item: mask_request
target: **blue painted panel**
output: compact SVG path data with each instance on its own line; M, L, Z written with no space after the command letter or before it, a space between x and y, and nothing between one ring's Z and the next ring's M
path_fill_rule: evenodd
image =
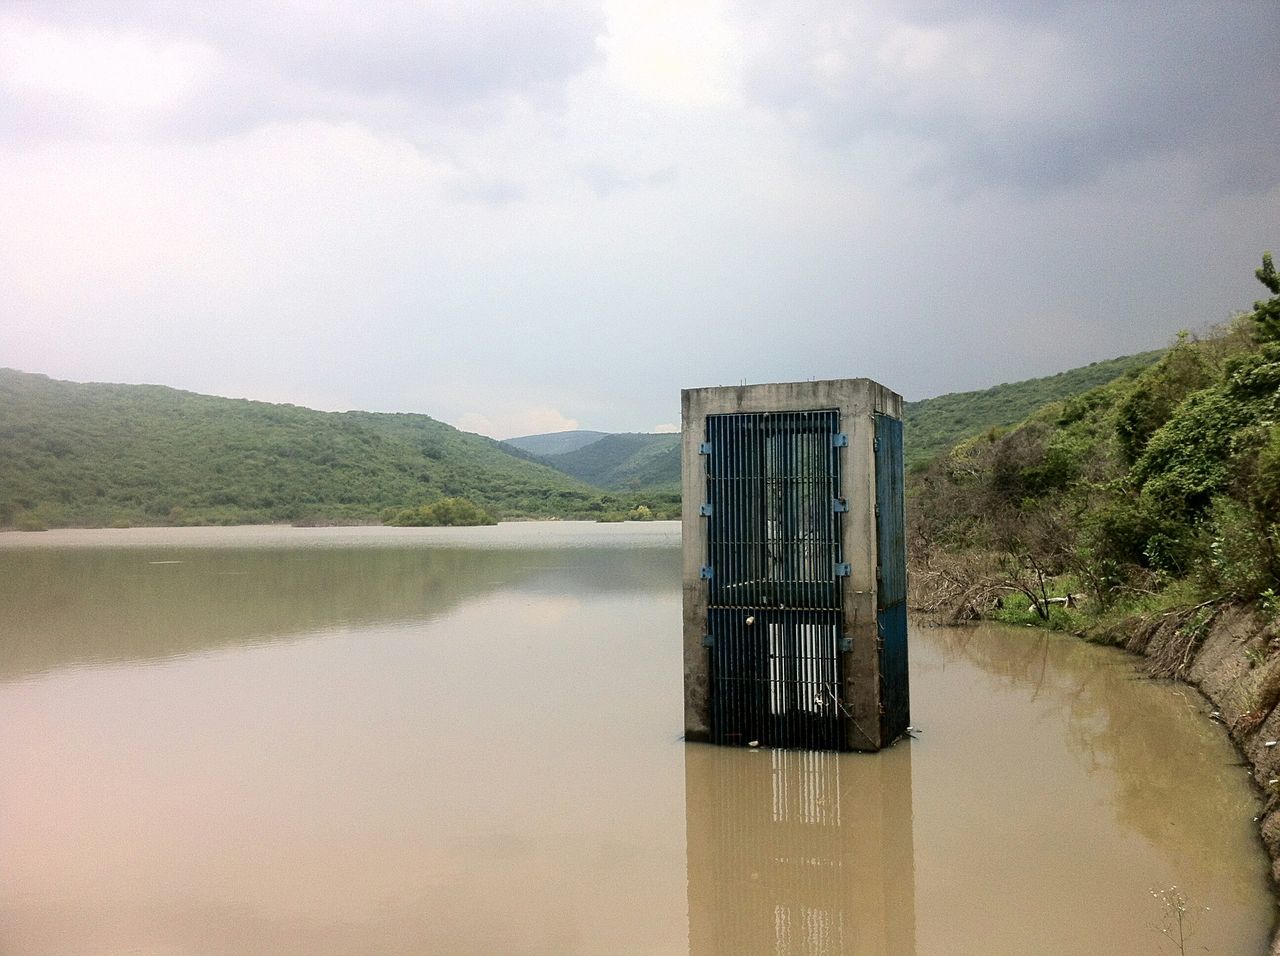
M887 745L905 733L910 723L907 627L907 609L905 601L878 613L878 627L880 640L881 702L883 709L881 717L881 736L883 745Z
M878 609L887 608L905 600L907 586L903 481L902 421L878 414L875 418L876 450L876 513L878 568Z
M887 744L903 734L910 724L906 594L907 586L902 439L902 421L878 414L875 421L876 435L876 523L878 568L878 635L880 640L881 720L881 742Z

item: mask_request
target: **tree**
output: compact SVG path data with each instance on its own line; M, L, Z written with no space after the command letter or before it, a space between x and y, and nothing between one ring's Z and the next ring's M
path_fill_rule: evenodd
M1280 275L1275 268L1271 252L1263 252L1262 267L1255 271L1256 278L1272 293L1271 299L1255 301L1254 318L1264 339L1270 341L1280 341Z

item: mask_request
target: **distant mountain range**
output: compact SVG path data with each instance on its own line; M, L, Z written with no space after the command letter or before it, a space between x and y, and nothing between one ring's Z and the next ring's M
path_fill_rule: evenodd
M564 433L566 449L556 453L537 454L538 461L581 481L602 488L619 491L659 488L678 491L681 464L678 433L608 433L576 431ZM554 445L547 441L556 435L538 435L509 440L507 444L526 450Z
M603 438L611 434L606 432L583 430L568 431L525 436L506 440L505 444L537 456L548 456L572 452Z
M1164 352L1160 350L1099 362L1051 376L998 385L984 390L952 394L906 403L904 413L904 456L908 466L921 465L962 439L994 427L1007 427L1019 423L1047 403L1064 400L1127 374L1134 374L1156 361ZM679 435L673 434L623 433L612 434L595 431L571 431L510 439L505 443L535 456L538 461L586 483L611 490L634 490L648 488L678 489L680 477Z
M212 397L160 386L72 383L0 368L0 528L152 524L375 521L386 512L449 496L466 497L504 517L622 518L634 514L678 515L680 455L678 435L582 431L526 436L501 442L461 431L422 414L327 413L294 406ZM1093 364L1053 376L906 403L905 460L915 466L972 434L1018 423L1046 403L1065 399L1150 365L1162 352L1152 352Z

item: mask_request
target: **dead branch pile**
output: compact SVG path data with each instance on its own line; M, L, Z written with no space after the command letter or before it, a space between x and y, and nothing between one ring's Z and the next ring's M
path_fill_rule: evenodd
M1129 636L1122 646L1133 652L1147 655L1151 673L1155 676L1185 680L1195 659L1196 652L1225 603L1220 599L1186 607L1181 607L1159 614L1135 618L1126 623Z
M909 603L913 611L934 618L945 625L957 625L982 618L1002 600L1002 596L1009 591L1008 578L1000 571L998 562L993 555L968 553L960 555L937 554L926 560L912 563L909 579Z

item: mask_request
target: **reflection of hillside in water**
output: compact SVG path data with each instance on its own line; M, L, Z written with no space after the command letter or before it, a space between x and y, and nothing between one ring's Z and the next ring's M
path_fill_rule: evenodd
M964 660L1042 704L1041 712L1059 718L1049 727L1027 727L1027 734L1062 738L1088 774L1105 773L1115 778L1110 803L1118 821L1161 848L1177 866L1195 871L1203 881L1237 884L1242 874L1220 847L1237 840L1256 810L1256 798L1227 779L1243 773L1220 728L1206 719L1206 709L1194 689L1149 680L1140 673L1138 660L1067 636L1028 630L1023 633L977 626L933 631L944 663Z
M22 678L64 666L158 659L231 646L294 639L321 632L429 620L497 590L550 590L565 595L676 589L679 581L678 553L670 550L599 548L529 550L438 548L326 548L275 550L259 549L122 550L107 549L0 551L0 681Z
M874 756L781 750L755 751L688 744L685 751L690 952L698 955L737 952L818 953L862 952L911 953L915 951L915 895L910 746L900 746Z

